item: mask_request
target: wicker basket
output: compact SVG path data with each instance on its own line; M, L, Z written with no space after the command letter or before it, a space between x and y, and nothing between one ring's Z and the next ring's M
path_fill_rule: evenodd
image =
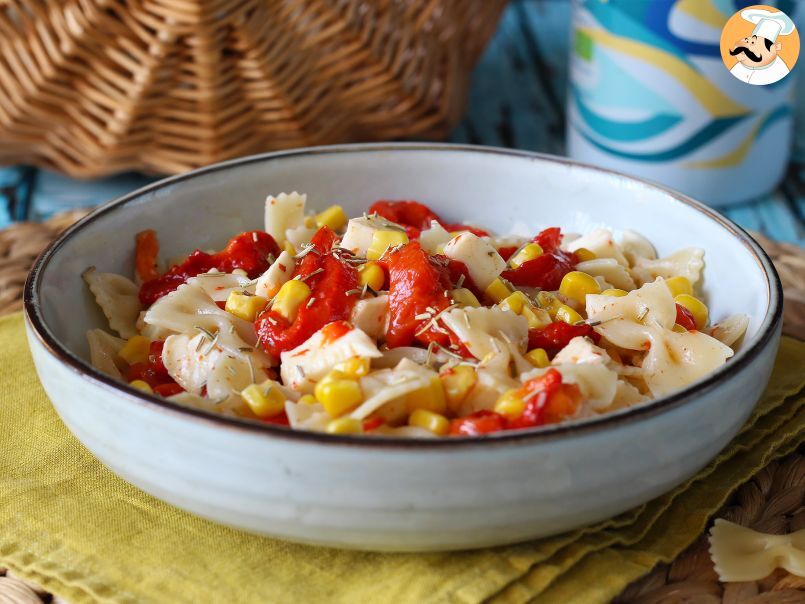
M265 150L347 141L442 137L461 115L470 70L494 30L506 0L0 0L0 162L37 164L85 178L131 169L162 173L174 173L227 158Z

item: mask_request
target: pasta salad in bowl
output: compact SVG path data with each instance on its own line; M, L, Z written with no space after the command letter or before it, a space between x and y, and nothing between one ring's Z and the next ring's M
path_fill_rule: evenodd
M374 202L360 215L349 218L340 205L309 212L306 195L293 192L267 197L263 229L235 234L221 251L200 251L167 261L160 258L157 232L147 229L136 234L133 275L127 276L87 269L82 275L109 323L109 331L96 328L87 333L92 363L100 370L139 389L191 407L307 431L409 437L465 437L532 428L610 413L679 391L727 363L748 325L748 316L739 313L711 321L699 290L705 251L692 246L659 258L651 242L636 231L626 230L617 242L611 231L599 227L577 235L553 226L527 236L491 233L476 226L449 223L424 204L410 200Z
M770 260L747 234L711 209L663 187L563 159L509 150L419 143L341 146L287 151L240 159L157 182L98 208L59 237L36 262L26 282L24 303L28 343L40 381L66 427L105 465L130 483L180 508L233 527L305 543L374 550L413 551L464 549L518 542L591 524L643 504L688 479L723 449L750 416L772 372L782 321L781 287Z

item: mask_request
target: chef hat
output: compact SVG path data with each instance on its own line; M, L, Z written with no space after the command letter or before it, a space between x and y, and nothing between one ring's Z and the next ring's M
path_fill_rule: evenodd
M773 12L763 9L747 9L741 12L741 16L746 20L756 24L752 34L765 38L773 42L777 39L778 35L788 35L794 30L795 26L792 20L784 12Z

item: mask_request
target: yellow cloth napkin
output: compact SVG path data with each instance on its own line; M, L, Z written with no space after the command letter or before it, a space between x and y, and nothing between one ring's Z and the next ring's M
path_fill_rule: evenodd
M0 564L72 602L381 602L514 602L585 603L606 602L658 562L672 559L704 529L708 516L717 510L732 491L771 459L794 449L804 436L805 343L784 338L771 383L747 427L713 463L685 485L649 503L598 525L524 544L470 552L419 555L358 553L298 545L239 532L195 517L159 501L117 478L97 461L64 427L40 387L25 342L21 315L0 318Z

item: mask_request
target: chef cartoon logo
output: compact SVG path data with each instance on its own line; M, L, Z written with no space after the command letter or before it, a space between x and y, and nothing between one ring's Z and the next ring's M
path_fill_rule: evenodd
M795 24L788 15L772 7L764 5L755 5L738 12L731 17L722 31L720 47L723 60L732 75L742 81L752 85L769 85L782 79L794 68L799 52L799 37Z

